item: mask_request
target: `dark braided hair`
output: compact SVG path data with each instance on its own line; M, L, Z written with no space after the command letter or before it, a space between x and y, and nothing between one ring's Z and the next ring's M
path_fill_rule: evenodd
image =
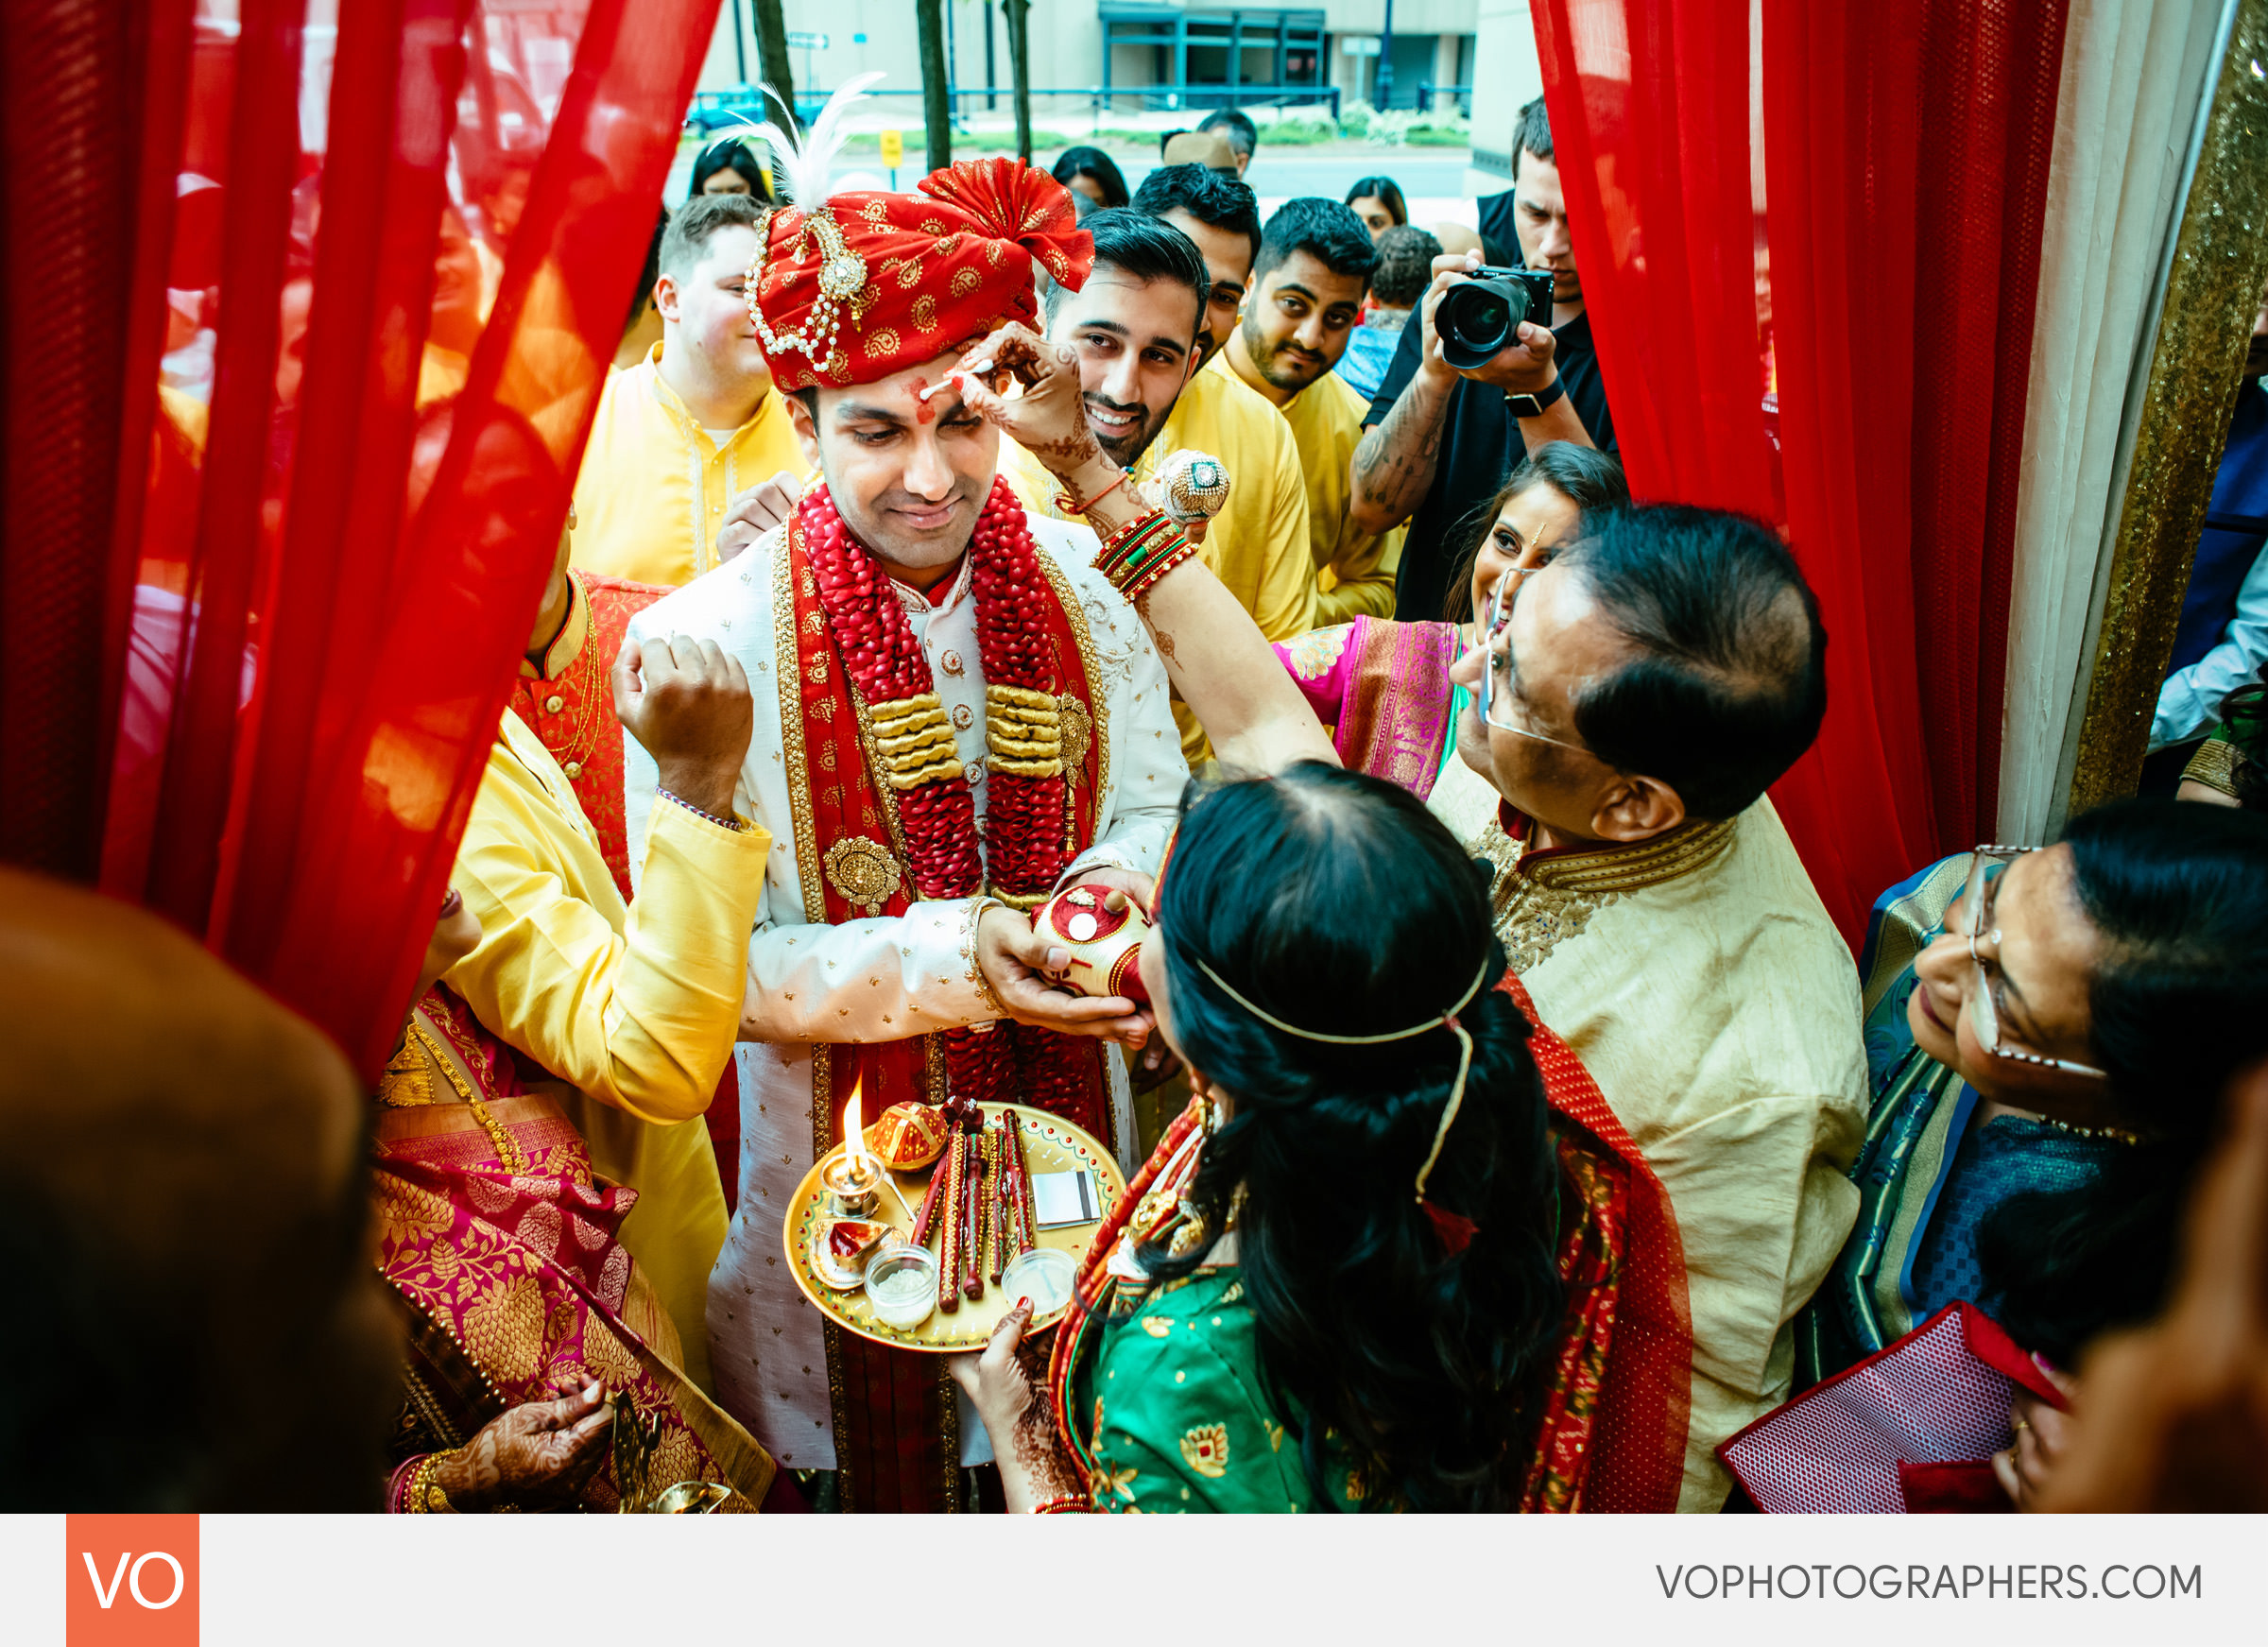
M1501 1510L1516 1503L1533 1432L1529 1395L1563 1321L1565 1295L1555 1261L1557 1171L1526 1020L1495 986L1506 963L1492 932L1484 877L1444 827L1407 790L1361 774L1307 762L1275 778L1230 782L1187 802L1179 841L1160 890L1167 1021L1178 1050L1233 1100L1234 1114L1208 1142L1189 1197L1216 1240L1236 1195L1237 1264L1255 1317L1263 1380L1322 1503L1329 1432L1379 1488L1366 1498L1420 1511ZM1448 1028L1370 1046L1329 1044L1277 1031L1235 1003L1204 973L1207 965L1246 1000L1288 1023L1343 1035L1381 1034L1437 1020L1481 981L1458 1018L1474 1043L1465 1097L1427 1187L1430 1200L1479 1227L1462 1253L1450 1254L1414 1192L1457 1072L1460 1044ZM1152 1248L1142 1259L1160 1280L1190 1273L1207 1250L1171 1259Z

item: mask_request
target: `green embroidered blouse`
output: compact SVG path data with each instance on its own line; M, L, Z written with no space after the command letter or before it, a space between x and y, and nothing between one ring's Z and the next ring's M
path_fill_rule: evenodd
M1145 1289L1116 1280L1085 1325L1071 1368L1071 1429L1095 1509L1118 1513L1206 1512L1227 1513L1297 1512L1322 1508L1308 1483L1296 1438L1289 1438L1260 1378L1254 1319L1235 1265L1203 1267L1186 1278ZM1366 1508L1362 1472L1349 1468L1335 1447L1327 1472L1336 1509Z

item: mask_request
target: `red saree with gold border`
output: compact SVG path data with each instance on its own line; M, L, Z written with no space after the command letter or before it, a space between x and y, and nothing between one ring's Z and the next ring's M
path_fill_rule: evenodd
M1535 1438L1519 1498L1522 1513L1674 1512L1681 1484L1690 1400L1692 1340L1682 1252L1667 1195L1572 1051L1539 1021L1519 979L1508 973L1497 987L1511 996L1533 1028L1529 1045L1543 1081L1561 1173L1562 1214L1556 1261L1568 1290L1567 1314L1538 1395ZM1107 1265L1123 1234L1142 1244L1177 1216L1180 1194L1196 1167L1197 1105L1177 1117L1104 1222L1081 1269L1071 1312L1056 1330L1048 1381L1062 1441L1076 1461L1091 1457L1072 1394L1088 1324L1114 1283ZM1111 1484L1092 1479L1089 1492L1099 1508Z

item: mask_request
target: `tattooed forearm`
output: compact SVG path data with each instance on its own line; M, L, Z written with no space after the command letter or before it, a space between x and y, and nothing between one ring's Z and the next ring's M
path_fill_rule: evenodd
M1425 497L1435 476L1439 434L1450 390L1421 374L1411 381L1381 423L1366 432L1352 457L1350 514L1358 526L1366 533L1383 533L1409 518Z

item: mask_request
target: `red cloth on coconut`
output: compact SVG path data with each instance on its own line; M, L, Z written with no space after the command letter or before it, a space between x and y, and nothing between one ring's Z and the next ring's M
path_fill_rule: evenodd
M930 360L1008 321L1033 324L1040 310L1030 259L1037 259L1056 283L1077 291L1092 266L1092 237L1079 229L1069 192L1050 176L1004 156L954 163L922 179L918 196L866 191L836 194L813 213L792 207L769 214L752 301L766 359L781 391L873 382ZM782 344L812 324L814 305L833 313L831 349L815 362L805 351ZM824 214L839 229L844 246L863 266L834 270L818 221ZM823 267L832 290L821 293Z

